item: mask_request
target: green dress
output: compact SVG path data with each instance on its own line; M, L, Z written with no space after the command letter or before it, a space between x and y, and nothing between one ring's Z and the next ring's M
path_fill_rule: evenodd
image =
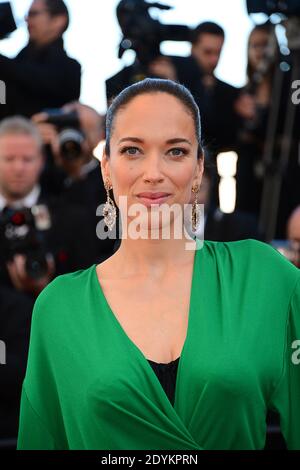
M33 315L28 365L22 393L18 442L18 449L177 450L226 449L263 449L265 442L267 409L277 409L281 418L281 429L289 449L300 449L300 293L299 270L273 248L263 243L252 240L234 242L204 242L203 248L195 251L188 329L178 368L174 408L167 397L154 371L144 355L126 334L108 304L97 278L96 266L58 277L47 286L37 299Z

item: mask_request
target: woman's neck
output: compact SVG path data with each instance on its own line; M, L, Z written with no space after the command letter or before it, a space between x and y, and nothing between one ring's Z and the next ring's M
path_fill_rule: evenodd
M114 256L118 262L118 266L122 273L126 277L144 276L154 278L159 278L172 271L176 267L185 266L193 262L196 246L196 242L191 239L183 238L181 239L136 239L122 239L120 247Z

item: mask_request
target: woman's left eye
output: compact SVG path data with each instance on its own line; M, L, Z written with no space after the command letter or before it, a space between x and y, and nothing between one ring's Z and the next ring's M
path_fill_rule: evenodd
M127 146L129 147L125 147L121 149L121 154L126 154L130 156L134 156L138 154L139 150L137 147Z
M174 149L170 149L169 152L170 153L174 156L182 156L187 154L187 150L183 148L172 148Z

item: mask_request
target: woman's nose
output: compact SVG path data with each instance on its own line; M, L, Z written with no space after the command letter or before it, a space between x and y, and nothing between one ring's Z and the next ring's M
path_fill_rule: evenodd
M144 176L144 180L153 183L159 182L163 180L164 178L162 171L162 166L161 155L157 152L154 153L148 156L145 160Z

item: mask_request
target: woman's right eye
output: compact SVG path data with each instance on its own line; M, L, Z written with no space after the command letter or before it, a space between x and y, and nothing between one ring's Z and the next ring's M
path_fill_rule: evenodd
M132 156L136 156L139 151L140 150L136 147L134 147L130 146L132 147L127 146L127 147L122 148L120 152L122 153L120 154L126 154Z

